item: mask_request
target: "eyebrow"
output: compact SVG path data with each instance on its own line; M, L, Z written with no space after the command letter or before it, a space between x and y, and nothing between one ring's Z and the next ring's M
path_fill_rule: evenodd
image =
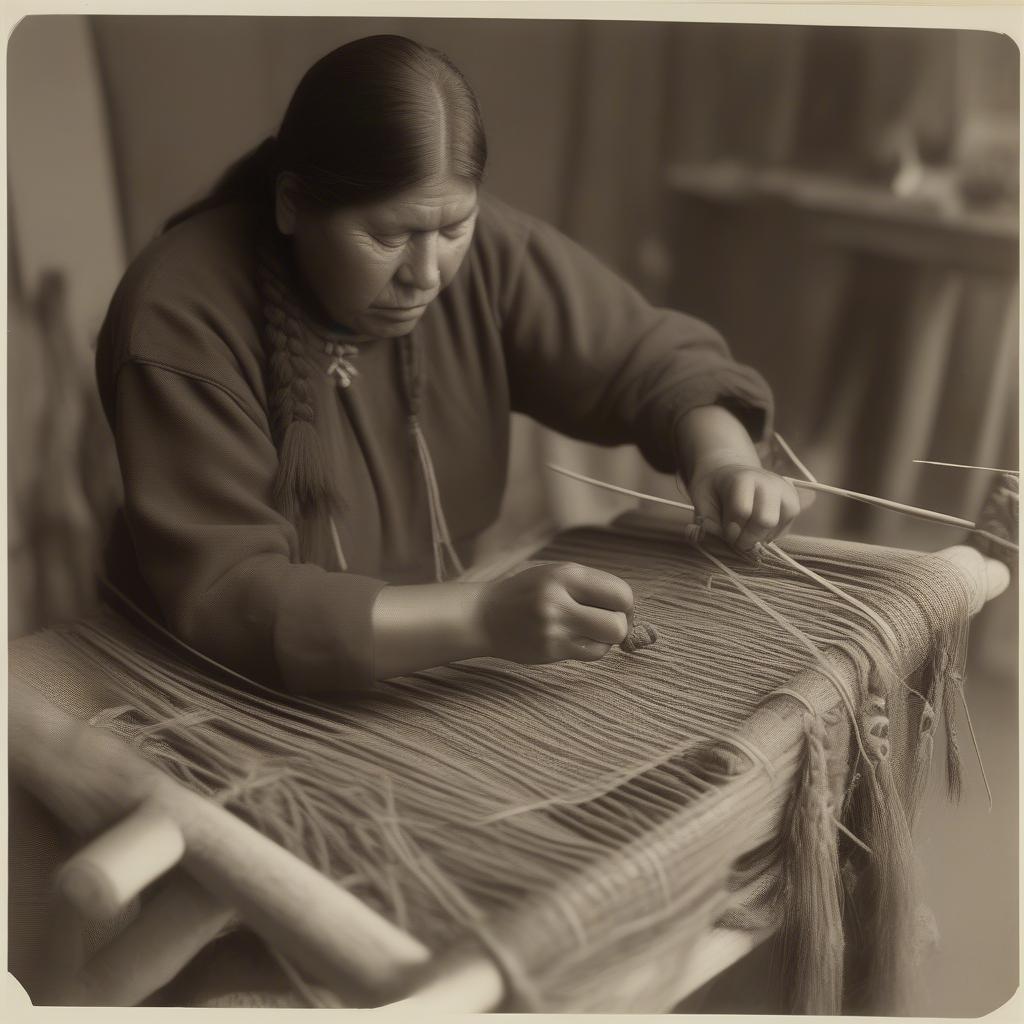
M411 228L403 224L402 227L391 215L385 215L377 222L383 230L395 233L415 232L429 230L435 230L434 228L423 228L415 227ZM478 213L480 206L479 201L476 201L468 212L456 220L446 221L439 225L436 230L443 230L461 225Z

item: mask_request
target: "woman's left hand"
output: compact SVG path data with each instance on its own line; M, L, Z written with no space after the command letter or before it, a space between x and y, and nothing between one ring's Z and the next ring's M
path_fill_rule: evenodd
M751 466L749 461L732 461L716 459L703 465L698 461L689 484L690 494L698 514L719 531L726 542L739 551L748 552L758 543L767 543L784 534L801 510L801 502L797 490L784 478L758 466Z

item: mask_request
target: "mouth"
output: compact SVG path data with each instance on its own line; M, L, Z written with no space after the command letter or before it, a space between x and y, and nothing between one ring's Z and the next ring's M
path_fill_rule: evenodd
M429 301L407 306L375 306L371 307L374 312L388 314L409 316L423 312L429 304Z

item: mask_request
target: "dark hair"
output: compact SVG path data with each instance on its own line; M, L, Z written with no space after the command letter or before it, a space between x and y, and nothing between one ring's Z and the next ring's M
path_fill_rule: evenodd
M229 168L207 197L169 219L164 231L202 211L233 202L247 203L259 210L272 230L277 176L284 171L293 174L306 202L327 209L383 199L438 173L447 173L481 183L486 159L486 142L478 104L466 80L445 55L397 35L380 35L354 41L326 54L304 74L290 102L278 133ZM290 294L284 273L270 246L263 246L259 261L259 287L264 316L262 337L265 349L268 411L279 461L272 494L276 506L297 528L304 557L312 552L312 520L340 508L315 427L314 390L310 383L303 315Z
M307 200L327 209L384 198L442 171L480 183L487 158L485 131L476 98L462 74L443 53L396 35L379 35L353 41L326 54L306 72L292 96L276 137L267 139L226 171L207 197L171 217L165 230L201 211L230 202L248 202L272 211L277 175L287 171L294 175Z

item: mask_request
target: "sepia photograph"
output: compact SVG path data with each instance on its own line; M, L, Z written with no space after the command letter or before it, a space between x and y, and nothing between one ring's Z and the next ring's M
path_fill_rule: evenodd
M691 4L646 21L583 7L571 18L513 5L501 16L353 16L91 13L12 16L7 47L7 975L31 1007L389 1010L422 1021L435 1014L720 1014L980 1018L1015 1001L1019 985L1019 319L1020 51L1013 35L988 27L732 21Z

